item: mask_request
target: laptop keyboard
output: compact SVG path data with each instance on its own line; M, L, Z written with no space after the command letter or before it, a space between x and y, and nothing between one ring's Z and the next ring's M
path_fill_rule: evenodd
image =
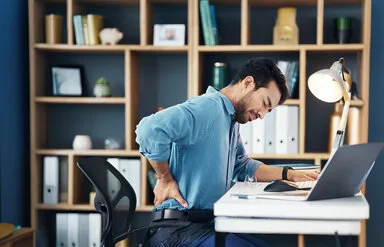
M316 184L317 180L312 180L314 181L306 181L294 182L290 182L290 184L294 186L298 189L311 189Z

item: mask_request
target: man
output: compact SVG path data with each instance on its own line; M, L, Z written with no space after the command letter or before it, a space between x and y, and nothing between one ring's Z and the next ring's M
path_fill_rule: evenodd
M147 157L155 171L158 179L154 191L155 197L154 201L155 207L152 217L154 221L162 221L172 219L191 221L192 223L185 227L168 227L160 229L151 237L151 246L214 246L214 228L211 222L213 205L230 187L233 181L244 181L245 175L256 176L258 181L270 181L284 178L294 181L300 181L313 180L317 178L317 173L307 173L268 166L259 161L251 159L246 154L239 133L239 125L254 120L261 121L267 113L286 100L288 93L285 77L271 59L252 59L239 69L238 73L228 86L219 91L209 86L206 94L192 98L181 104L168 108L150 116L143 118L137 127L137 142L140 146L140 152ZM226 240L227 246L266 246L263 242L248 236L230 234Z

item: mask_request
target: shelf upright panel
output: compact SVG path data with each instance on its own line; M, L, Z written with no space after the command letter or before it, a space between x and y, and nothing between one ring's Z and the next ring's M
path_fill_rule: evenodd
M153 17L153 9L151 5L148 0L140 0L140 44L143 45L147 45L151 43L150 41L153 36L153 29L151 25L153 22L152 15Z
M249 45L250 39L250 22L249 9L250 7L249 0L241 0L241 44L242 46L246 46Z
M306 62L306 50L302 49L301 49L299 53L299 97L300 101L299 112L299 153L304 155L305 151L305 147L306 129L305 130L306 122L306 89L307 85Z
M317 0L317 42L316 40L317 45L322 45L323 43L324 22L324 0Z
M135 128L138 123L139 119L139 66L138 55L136 51L126 50L125 55L125 118L125 136L126 150L133 150L138 148L135 139Z

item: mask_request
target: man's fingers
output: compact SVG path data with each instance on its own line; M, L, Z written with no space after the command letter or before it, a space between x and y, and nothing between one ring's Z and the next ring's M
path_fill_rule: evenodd
M188 207L188 204L183 198L180 194L179 192L178 194L176 194L174 198L175 198L175 200L179 202L183 207Z

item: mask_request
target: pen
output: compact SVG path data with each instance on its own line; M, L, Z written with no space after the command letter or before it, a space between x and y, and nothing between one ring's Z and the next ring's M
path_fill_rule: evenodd
M255 199L256 197L255 195L239 194L230 194L230 198L237 199Z

